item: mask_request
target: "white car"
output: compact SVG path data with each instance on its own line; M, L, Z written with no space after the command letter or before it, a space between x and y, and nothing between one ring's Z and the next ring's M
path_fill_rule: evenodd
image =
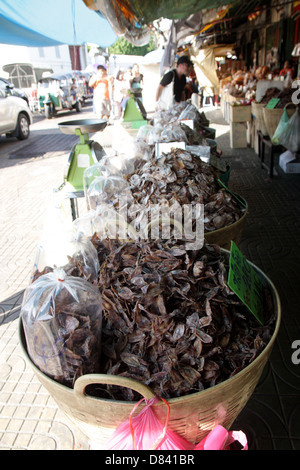
M19 97L11 95L5 84L0 83L0 135L5 133L7 137L16 137L20 140L24 140L28 138L30 133L30 126L32 123L32 114L25 100Z

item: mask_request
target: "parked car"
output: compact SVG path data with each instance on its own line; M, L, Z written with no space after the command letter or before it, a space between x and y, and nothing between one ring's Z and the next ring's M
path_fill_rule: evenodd
M6 134L7 137L16 137L20 140L28 139L30 132L30 126L32 123L32 115L28 105L25 100L17 96L11 94L5 83L0 82L0 134Z
M0 78L0 87L7 87L8 92L12 95L15 96L19 97L23 99L29 104L29 100L28 97L24 91L20 89L15 87L12 83L7 80L3 78Z

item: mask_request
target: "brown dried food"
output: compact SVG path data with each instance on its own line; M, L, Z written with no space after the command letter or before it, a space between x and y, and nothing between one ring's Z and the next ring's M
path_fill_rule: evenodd
M204 162L200 158L185 150L179 149L173 149L170 153L164 154L162 158L146 162L141 162L135 173L128 177L135 206L140 204L141 212L147 213L150 204L159 204L162 200L167 201L170 206L177 203L181 206L188 204L204 204L204 228L206 232L218 230L235 222L241 218L245 211L241 204L228 192L221 188L219 183L220 173L212 166ZM134 219L129 219L130 224ZM130 210L128 214L130 218Z
M261 327L247 309L227 286L226 281L227 268L223 254L218 246L205 246L199 251L185 251L184 246L178 246L174 240L124 244L110 239L110 252L100 267L99 288L103 298L103 329L102 338L101 373L115 374L133 378L149 385L155 393L166 398L182 396L208 388L227 379L248 365L265 347L273 334L275 320L272 305L269 298L265 309L265 326ZM103 386L100 396L124 400L138 399L134 392L118 387L107 386L105 394ZM98 248L102 254L101 242L97 242Z
M101 341L101 329L102 323L101 300L100 294L97 288L83 279L72 277L65 277L60 288L53 282L57 271L39 277L25 292L25 300L21 311L22 321L26 338L28 353L35 365L43 372L55 380L67 386L72 387L76 379L83 374L94 373L99 370L99 364ZM83 272L77 274L83 276Z

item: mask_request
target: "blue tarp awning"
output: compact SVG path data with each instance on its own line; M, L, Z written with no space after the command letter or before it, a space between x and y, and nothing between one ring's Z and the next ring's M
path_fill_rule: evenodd
M108 47L114 43L118 38L107 20L91 10L80 0L0 0L0 43L5 44L19 45L35 47L50 46L62 44L73 45L80 45L88 42L97 44L102 47Z

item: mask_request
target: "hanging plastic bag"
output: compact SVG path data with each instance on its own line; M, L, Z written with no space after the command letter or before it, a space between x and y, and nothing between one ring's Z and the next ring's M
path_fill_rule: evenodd
M105 446L105 450L228 450L233 442L239 442L243 450L247 450L247 439L244 433L240 432L229 432L221 426L217 426L196 446L183 438L168 428L170 413L170 407L167 401L162 398L154 397L153 399L147 400L144 398L137 403L133 408L128 419L119 425ZM167 407L167 411L166 420L164 425L157 419L151 407L161 399ZM133 414L136 409L144 400L146 405L143 409L137 416L133 417Z
M99 372L99 365L101 342L102 316L101 297L98 288L83 279L69 276L61 269L57 269L53 272L40 277L25 290L21 313L28 353L34 364L44 373L55 380L71 388L76 380L80 375Z
M295 112L289 120L288 124L285 129L285 131L281 133L278 137L278 142L285 148L293 153L296 153L300 151L300 118L299 109L297 108Z
M279 144L279 137L286 132L286 130L289 124L290 119L286 110L286 107L285 107L282 115L279 122L274 134L272 138L272 142L277 145Z

